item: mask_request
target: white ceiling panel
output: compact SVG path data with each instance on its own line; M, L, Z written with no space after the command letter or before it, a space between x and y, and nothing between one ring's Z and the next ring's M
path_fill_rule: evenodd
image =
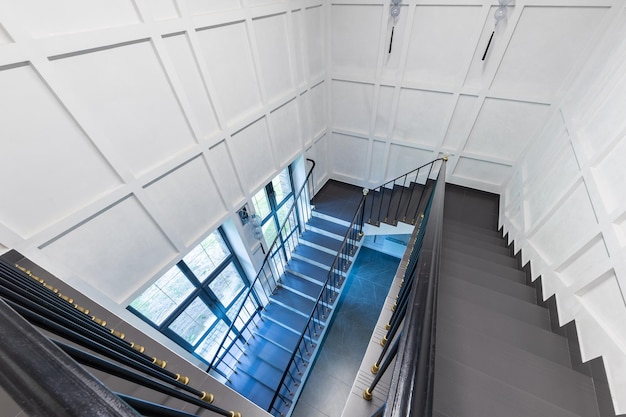
M290 59L290 54L287 33L287 23L286 14L280 14L253 20L253 25L256 37L256 45L258 49L260 70L266 94L265 101L272 102L293 90L294 84Z
M211 77L218 96L218 104L222 108L229 123L235 123L256 110L261 109L261 101L256 72L254 66L245 23L234 23L226 25L204 29L197 32L202 49L202 55Z
M198 68L190 45L187 36L184 34L164 38L164 42L167 48L168 53L175 67L178 78L182 84L185 93L195 117L195 121L199 126L201 136L205 138L214 135L219 129L214 110Z
M334 72L347 73L360 76L373 77L375 73L379 50L380 30L382 13L387 10L380 5L332 5L331 19L332 41L332 67Z
M510 166L500 164L466 157L460 157L452 174L455 177L497 186L501 185L508 179L512 172L512 167Z
M477 111L476 107L478 106L479 102L478 97L467 95L459 95L454 112L448 128L446 134L443 146L448 150L455 150L462 149L474 123Z
M75 274L115 302L121 303L131 295L133 289L152 277L170 261L177 253L172 245L134 197L129 197L95 216L42 247L43 253L55 259L62 260Z
M188 246L213 227L227 212L226 207L222 201L215 184L208 170L203 158L199 156L165 175L145 188L146 194L153 204L151 208L158 216L160 223L170 235L174 235Z
M480 34L482 10L482 6L448 6L418 5L415 9L415 13L404 71L404 77L406 81L423 82L452 86L459 83L465 73L468 62L474 52L476 40Z
M300 134L300 123L299 119L297 101L294 99L270 113L270 119L272 138L272 144L274 148L279 165L283 166L295 158L302 149L302 142Z
M368 147L368 140L361 137L346 135L337 133L333 133L329 145L329 150L333 163L333 171L341 175L347 176L355 180L363 180L365 175Z
M0 183L7 196L23 196L23 198L4 198L0 208L0 216L4 224L23 237L29 236L102 196L121 185L121 181L62 105L29 65L0 71L0 124L2 131L2 151L0 155Z
M378 102L375 125L374 134L379 137L387 137L387 132L390 124L390 120L393 102L394 88L387 86L381 86L379 90Z
M132 0L85 1L81 0L60 0L45 2L34 0L19 0L5 3L9 8L23 24L26 31L35 38L39 38L72 33L82 32L141 23Z
M491 98L487 98L484 102L468 140L465 150L477 155L482 155L514 162L530 141L533 134L545 122L550 106L543 104Z
M97 115L94 120L100 130L114 146L119 155L133 172L138 175L196 144L189 127L170 85L150 43L145 41L52 60L53 64L82 105L90 114Z
M548 100L560 89L577 62L588 50L597 37L608 8L604 7L539 7L525 6L492 85L492 89L498 93L511 92L525 93Z
M333 127L347 130L364 135L368 135L373 103L374 86L371 84L333 80L332 85L332 101Z
M270 178L276 167L273 157L272 148L268 132L267 120L262 118L234 134L229 144L233 157L237 164L238 172L249 192L253 192L260 187Z
M428 146L435 146L442 142L454 104L454 96L450 93L411 89L401 89L393 134L394 139L401 139Z
M384 182L389 181L397 177L413 170L435 159L432 151L396 144L391 144L388 153Z

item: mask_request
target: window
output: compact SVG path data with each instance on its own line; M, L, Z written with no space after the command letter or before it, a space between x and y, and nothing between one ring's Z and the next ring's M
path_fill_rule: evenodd
M208 363L213 359L219 344L228 330L244 298L243 295L249 284L228 242L220 228L211 234L131 303L128 308L133 312L183 347ZM254 305L244 311L255 311Z
M292 184L290 168L289 167L284 170L262 189L253 197L253 202L256 214L261 217L263 235L266 244L269 248L278 236L277 245L272 253L272 257L279 253L283 256L285 260L290 259L290 246L286 244L294 232L298 229L297 220L297 216L289 216L289 220L279 237L278 232L280 227L287 219L288 214L294 203L294 196Z

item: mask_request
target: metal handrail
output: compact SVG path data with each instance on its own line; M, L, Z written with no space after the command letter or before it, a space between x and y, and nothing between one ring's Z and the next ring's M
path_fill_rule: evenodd
M254 288L260 283L265 274L266 268L271 269L270 263L274 247L276 246L283 231L288 224L291 217L301 196L308 184L316 164L313 159L307 159L312 165L306 176L304 181L298 192L294 197L294 202L292 206L285 217L285 221L280 227L274 240L268 249L258 273L253 281L248 288L243 297L243 301L238 309L236 314L232 320L227 331L221 341L216 352L207 369L208 372L215 368L217 362L223 359L220 354L224 347L224 345L233 331L235 324L240 316L242 311L246 304L246 300L250 298L253 294ZM242 333L247 327L251 320L246 320L245 326L237 333ZM224 349L224 355L231 349ZM235 336L234 341L238 338Z

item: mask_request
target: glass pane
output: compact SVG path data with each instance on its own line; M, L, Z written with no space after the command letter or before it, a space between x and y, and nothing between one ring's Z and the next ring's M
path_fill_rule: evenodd
M177 266L174 266L129 305L157 325L162 324L166 317L190 295L195 288L188 278L184 276Z
M194 346L200 339L215 322L217 318L201 298L197 297L174 321L169 327L172 330L189 343Z
M272 180L272 185L274 190L276 203L279 204L292 192L288 169L285 169L276 177Z
M228 307L245 286L244 282L242 278L233 263L230 263L209 285L210 288L224 306Z
M265 188L262 188L252 199L255 210L255 213L261 217L261 219L265 219L270 212L271 212L271 208L266 193Z
M200 281L204 281L213 270L225 260L231 254L227 247L219 232L215 231L202 241L202 242L183 258L184 261Z
M293 204L293 198L290 198L281 208L277 210L277 214L279 223L282 227L286 220L290 209ZM283 237L289 234L289 233L296 225L296 214L294 210L289 218L289 224L285 226L285 227L282 231Z
M212 330L202 342L197 347L194 352L208 362L212 361L222 340L228 331L229 327L224 321L220 321Z
M274 219L272 216L262 227L263 235L264 235L266 243L268 247L273 243L277 235L277 231Z

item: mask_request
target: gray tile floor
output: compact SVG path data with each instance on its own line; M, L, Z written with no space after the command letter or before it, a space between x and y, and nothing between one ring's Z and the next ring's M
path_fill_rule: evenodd
M378 317L399 263L400 259L363 246L356 259L348 279L343 298L319 355L292 415L294 417L340 417L342 411Z

